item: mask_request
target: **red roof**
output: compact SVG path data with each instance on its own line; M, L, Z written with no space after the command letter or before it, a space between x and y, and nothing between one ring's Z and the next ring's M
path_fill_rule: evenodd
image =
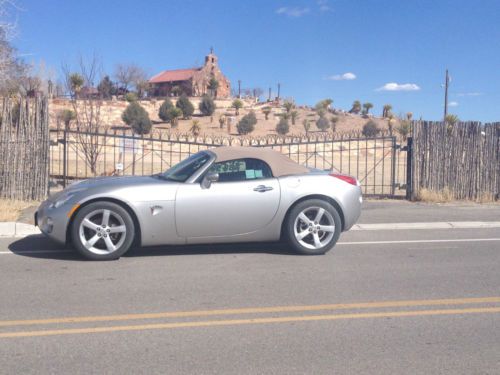
M187 80L193 77L194 73L198 71L201 68L193 68L191 69L186 69L170 70L164 71L152 77L149 81L151 83L172 82L175 81L180 81Z

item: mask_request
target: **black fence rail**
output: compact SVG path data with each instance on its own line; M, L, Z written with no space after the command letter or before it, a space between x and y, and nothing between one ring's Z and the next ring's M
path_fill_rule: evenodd
M142 136L135 135L127 130L118 130L95 133L78 132L73 130L53 129L50 133L51 142L50 151L50 175L52 180L65 185L68 181L100 176L148 175L164 171L189 156L199 151L224 145L234 145L272 148L286 155L296 162L310 167L325 170L335 170L355 176L360 180L365 195L374 196L406 196L406 146L400 147L395 137L388 135L370 138L358 137L354 138L341 136L242 138L220 137L195 137L187 135L174 135L164 132L157 132L152 135Z

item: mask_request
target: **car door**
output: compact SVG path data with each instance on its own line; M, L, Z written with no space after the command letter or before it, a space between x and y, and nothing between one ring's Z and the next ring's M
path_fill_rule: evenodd
M278 179L274 178L268 165L259 159L239 159L216 163L210 168L209 172L218 172L219 180L211 184L210 188L203 188L199 183L182 185L176 193L175 214L177 231L180 236L190 238L209 238L241 235L258 231L268 225L276 214L280 201L280 187Z

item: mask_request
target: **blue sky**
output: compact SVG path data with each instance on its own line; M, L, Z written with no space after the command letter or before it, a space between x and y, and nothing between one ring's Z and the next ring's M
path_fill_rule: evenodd
M384 104L391 103L396 114L412 111L416 118L438 119L442 116L444 71L449 68L452 79L450 90L450 111L464 120L500 121L500 1L494 0L256 0L249 1L208 0L119 0L16 0L21 10L17 12L19 35L13 42L28 61L41 61L59 71L62 62L75 63L79 55L91 56L94 52L101 58L105 72L112 73L114 64L132 62L142 66L152 75L166 69L185 68L200 64L212 45L218 55L222 69L234 85L240 78L244 87L276 88L277 81L282 83L282 96L295 98L298 104L312 104L325 97L333 98L335 107L349 109L354 99L373 102L375 112L380 113Z

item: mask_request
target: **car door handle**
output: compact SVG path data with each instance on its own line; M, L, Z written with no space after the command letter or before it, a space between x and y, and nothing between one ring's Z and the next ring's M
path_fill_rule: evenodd
M264 192L268 191L273 190L273 187L262 185L260 185L253 189L253 190L257 192Z

